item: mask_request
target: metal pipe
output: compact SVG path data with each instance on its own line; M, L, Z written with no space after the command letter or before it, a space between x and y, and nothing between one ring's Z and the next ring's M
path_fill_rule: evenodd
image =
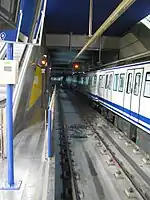
M121 15L137 0L123 0L119 5L113 12L105 21L94 34L83 47L74 59L73 62L90 46L93 42L107 30Z
M89 36L92 36L92 28L93 14L93 0L90 0L89 11Z
M150 56L150 51L148 51L135 55L131 56L127 58L125 58L115 61L102 65L102 67L107 67L105 66L116 64L120 62L133 60L134 59L138 59L143 58L147 56ZM98 62L97 64L102 64Z
M70 32L69 37L69 61L73 60L72 59L71 52L72 54L72 43L71 45L72 37L72 32Z
M100 37L99 40L99 63L102 63L102 37Z

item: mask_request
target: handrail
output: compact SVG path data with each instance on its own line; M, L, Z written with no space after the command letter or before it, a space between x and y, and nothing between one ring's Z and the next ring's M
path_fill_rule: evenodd
M5 42L0 51L0 60L1 58L2 60L5 54L6 56L6 52L4 52L6 47L6 43ZM2 54L2 55L1 56L1 54ZM3 55L3 54L4 54L4 55Z
M48 157L49 158L53 156L52 147L52 134L54 123L54 116L55 104L56 90L56 86L55 86L52 94L51 99L48 104L49 104L48 107L48 125L46 133L48 134L47 137L47 141L48 139L47 143L47 147L48 147L47 151Z
M26 51L28 46L26 45L23 51L19 64L19 69L20 67L20 66L22 63L24 59Z
M5 47L6 45L6 43L4 43L0 51L0 55L1 53Z
M51 101L49 103L49 109L52 109L54 104L56 91L56 86L55 86L52 94Z
M23 61L19 77L18 82L18 84L16 85L13 97L13 118L15 121L16 114L17 116L17 111L21 96L21 92L23 88L24 82L25 79L24 79L28 65L31 54L32 51L33 45L29 45L27 49L26 55L24 61Z
M22 54L22 56L19 63L19 69L21 69L21 67L23 63L22 63L25 57L27 48L27 45L26 45ZM6 102L6 98L0 101L0 106L2 107L3 106L4 107ZM16 89L14 90L13 101L14 101L16 96L15 93L16 93ZM6 42L4 46L5 48L6 46ZM3 47L3 49L4 49L4 48ZM16 87L15 86L15 88L16 88Z

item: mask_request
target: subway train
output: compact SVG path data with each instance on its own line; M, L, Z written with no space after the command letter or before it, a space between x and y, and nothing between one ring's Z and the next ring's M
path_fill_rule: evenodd
M130 139L132 140L144 150L148 153L150 153L150 90L150 62L146 62L136 63L128 65L112 67L103 69L80 74L75 74L67 78L67 83L72 85L77 90L85 95L98 105L101 111L101 113L111 121Z

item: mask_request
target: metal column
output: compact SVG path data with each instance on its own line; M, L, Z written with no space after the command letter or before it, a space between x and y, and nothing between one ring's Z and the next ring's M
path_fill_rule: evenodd
M21 186L22 181L14 182L14 160L13 143L13 137L14 139L13 130L13 86L12 84L8 84L7 87L7 91L6 108L6 128L7 144L7 148L8 172L8 176L7 183L0 182L0 190L19 190ZM13 60L13 44L7 44L7 59L9 60ZM10 69L11 71L11 68Z
M93 14L93 0L90 0L89 13L89 36L92 36L92 28Z
M99 61L98 61L101 65L102 63L102 37L100 37L99 40Z
M7 91L6 108L6 119L7 125L6 129L7 137L7 150L8 168L8 185L10 186L14 185L14 162L13 145L13 106L12 102L13 96L13 85L9 84L8 86L7 84ZM7 59L9 60L13 60L13 44L7 44Z

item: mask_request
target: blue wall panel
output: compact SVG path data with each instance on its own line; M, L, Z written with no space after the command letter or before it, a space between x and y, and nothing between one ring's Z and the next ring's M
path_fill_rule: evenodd
M21 33L22 33L27 36L29 36L32 24L34 18L34 14L36 6L36 0L25 0L24 5L23 12L23 16L21 28Z

